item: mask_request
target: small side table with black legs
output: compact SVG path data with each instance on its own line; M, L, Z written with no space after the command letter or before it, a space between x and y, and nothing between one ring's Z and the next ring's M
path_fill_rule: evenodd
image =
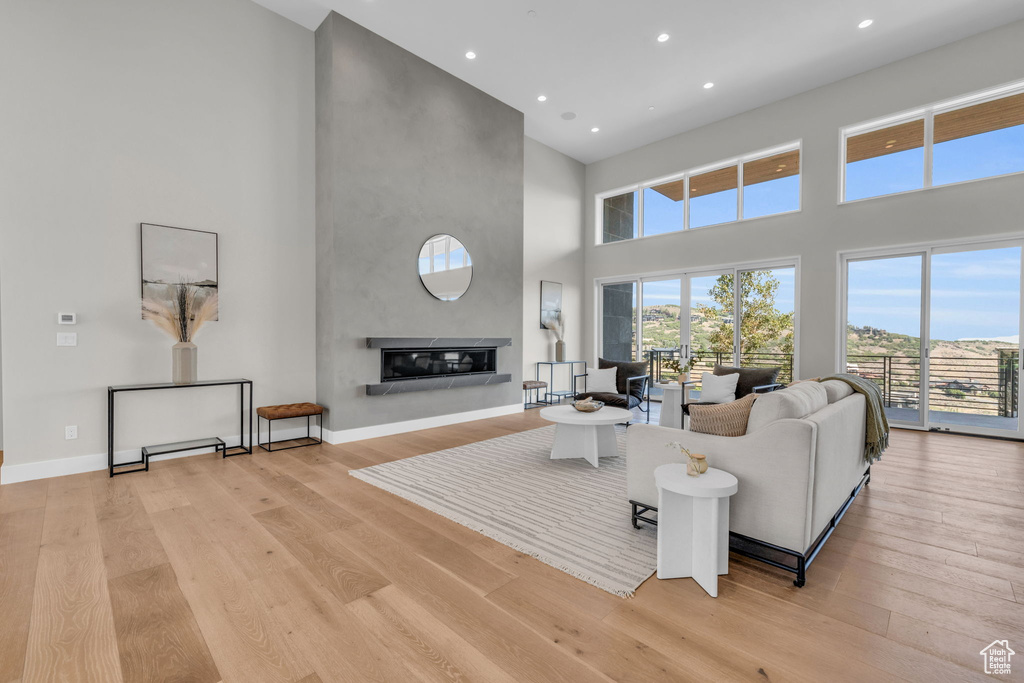
M252 380L241 378L233 379L199 381L191 384L158 383L108 386L108 471L110 477L137 471L149 471L149 457L153 456L212 447L224 457L245 453L252 454L252 417L253 409ZM140 460L114 464L115 411L115 396L119 393L173 389L187 389L237 385L239 389L239 446L229 449L221 438L213 437L142 447ZM246 412L248 412L248 441L245 437ZM248 386L248 411L245 406L246 386ZM132 466L135 469L118 469Z

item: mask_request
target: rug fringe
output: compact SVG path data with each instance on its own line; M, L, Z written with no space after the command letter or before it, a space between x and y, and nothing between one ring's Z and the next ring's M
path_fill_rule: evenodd
M624 590L611 587L602 580L566 566L553 559L544 556L540 553L523 547L499 533L489 531L472 522L451 515L450 511L442 511L439 506L429 503L424 503L411 499L391 485L373 480L373 473L366 473L362 470L349 470L350 475L360 480L390 493L463 526L505 545L523 554L534 558L573 577L586 582L602 590L627 599L635 597L635 590Z

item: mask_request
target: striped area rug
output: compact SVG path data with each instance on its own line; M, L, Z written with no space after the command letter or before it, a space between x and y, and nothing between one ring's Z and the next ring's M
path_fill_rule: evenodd
M555 425L436 452L351 471L351 475L408 500L613 594L628 598L656 570L656 531L648 525L639 530L632 528L626 495L625 428L616 426L620 456L601 459L599 469L580 459L550 460Z

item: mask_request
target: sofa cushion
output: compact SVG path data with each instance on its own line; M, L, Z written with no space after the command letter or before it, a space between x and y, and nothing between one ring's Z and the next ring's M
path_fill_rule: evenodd
M827 396L827 400L830 405L837 401L847 397L855 392L850 385L840 380L827 380L820 383L825 388Z
M752 405L759 395L755 394L749 394L745 397L725 404L699 405L691 405L689 425L690 431L728 437L737 437L746 434L748 420Z
M814 382L806 382L762 395L752 407L747 426L747 433L751 433L777 420L784 419L802 418L827 406L828 402L826 390L821 384Z
M648 365L646 361L634 362L608 360L603 358L599 358L598 366L601 370L613 367L617 369L616 380L618 393L623 394L627 393L627 379L631 377L643 376L648 374ZM639 399L643 399L643 382L638 381L631 383L629 388L632 395Z
M742 398L753 392L754 387L772 384L776 383L780 368L774 367L761 368L757 367L743 368L727 366L716 364L713 369L713 375L724 375L735 374L739 375L736 391L736 399Z

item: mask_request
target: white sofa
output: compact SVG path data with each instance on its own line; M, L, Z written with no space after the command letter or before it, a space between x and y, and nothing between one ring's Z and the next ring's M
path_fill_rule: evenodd
M634 425L627 430L627 494L633 508L634 527L645 521L656 523L647 512L657 510L658 496L653 471L662 464L686 462L685 456L665 444L678 441L692 452L706 454L709 465L735 475L740 484L730 503L730 528L733 550L796 573L798 587L804 583L806 568L870 473L864 457L866 399L838 379L822 382L804 382L759 397L752 407L745 436L722 437L658 426Z

